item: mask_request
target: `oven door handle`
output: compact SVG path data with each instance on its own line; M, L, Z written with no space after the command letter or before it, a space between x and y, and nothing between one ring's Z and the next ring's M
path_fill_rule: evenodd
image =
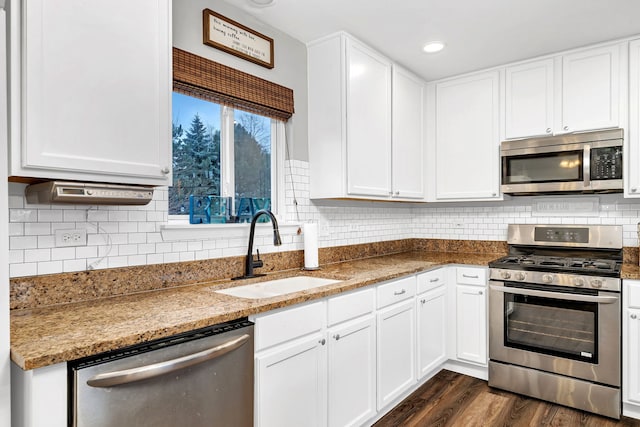
M606 304L611 304L619 301L619 297L611 296L594 296L544 291L528 289L490 285L490 289L500 292L522 295L542 297L565 300L585 302L590 302Z
M167 374L177 370L187 368L221 356L232 351L246 343L250 337L247 333L217 346L192 354L166 361L129 369L99 374L87 380L87 384L92 387L109 387L126 384Z

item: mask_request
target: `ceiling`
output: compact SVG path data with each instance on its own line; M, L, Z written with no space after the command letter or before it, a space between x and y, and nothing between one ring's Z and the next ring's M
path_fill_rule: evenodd
M270 25L303 42L307 42L339 30L345 30L428 81L604 41L612 40L640 33L640 0L371 0L275 0L270 7L254 7L250 0L225 0ZM440 40L446 42L446 48L441 52L429 55L422 52L422 46L429 40Z

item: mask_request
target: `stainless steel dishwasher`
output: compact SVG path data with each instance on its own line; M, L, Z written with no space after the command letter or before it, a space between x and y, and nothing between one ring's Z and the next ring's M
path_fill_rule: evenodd
M253 361L253 324L245 318L182 334L82 359L68 363L69 385L69 425L80 427L117 427L233 426L253 426L253 386L254 382Z

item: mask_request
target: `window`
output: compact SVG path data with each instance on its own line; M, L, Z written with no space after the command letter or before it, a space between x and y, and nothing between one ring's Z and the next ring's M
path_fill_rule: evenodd
M278 122L262 115L235 109L202 99L174 92L173 97L173 186L169 188L169 214L172 221L196 223L225 223L248 222L258 209L273 209L277 168L275 144Z
M284 123L294 114L293 90L174 47L173 52L173 185L169 190L169 222L214 223L248 222L257 209L266 208L277 214L278 205L284 205Z

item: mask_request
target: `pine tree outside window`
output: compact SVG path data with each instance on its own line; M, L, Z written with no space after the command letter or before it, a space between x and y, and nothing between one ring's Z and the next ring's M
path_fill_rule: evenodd
M191 222L230 223L247 222L257 209L266 208L277 211L275 192L277 166L275 149L279 126L283 126L282 122L260 115L243 111L175 92L173 96L173 186L169 188L169 217L172 222L188 223L191 215ZM209 211L209 217L202 212L206 206Z

